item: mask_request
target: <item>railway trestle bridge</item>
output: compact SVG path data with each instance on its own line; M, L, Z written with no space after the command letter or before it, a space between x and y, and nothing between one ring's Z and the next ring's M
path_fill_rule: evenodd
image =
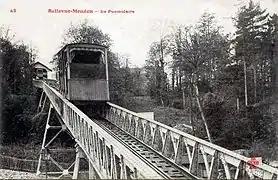
M37 174L41 174L46 173L50 175L61 177L69 176L73 179L77 179L80 173L80 159L85 158L88 163L89 179L213 179L217 178L230 179L277 179L278 173L278 169L272 167L266 164L260 163L254 169L250 168L249 158L191 135L152 120L146 119L131 111L109 102L98 111L98 115L93 117L89 116L87 112L83 112L57 91L53 85L46 80L33 80L34 87L40 88L42 92L37 112L48 111L45 130L42 145L42 151L37 169ZM63 131L67 132L75 142L76 154L74 162L67 168L60 166L58 162L52 159L50 151L56 151L50 148L50 144L54 142L56 137ZM43 172L42 168L46 158L60 169L56 172ZM47 142L49 129L58 129L56 135ZM59 126L50 125L51 117L56 114Z

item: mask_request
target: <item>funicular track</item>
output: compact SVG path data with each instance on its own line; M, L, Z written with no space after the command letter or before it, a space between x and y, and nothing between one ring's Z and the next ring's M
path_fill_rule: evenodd
M93 171L98 175L95 177L102 179L155 179L165 179L188 178L192 179L192 176L182 173L177 173L173 170L166 172L166 168L171 168L175 167L165 159L153 152L142 143L137 142L138 148L147 154L151 155L155 155L154 159L159 158L161 166L165 162L166 167L163 169L156 167L152 162L147 160L148 158L141 155L134 150L128 143L135 142L133 138L122 131L112 124L100 118L97 120L91 118L86 111L80 109L64 98L48 83L38 83L37 86L42 87L46 95L44 97L49 99L51 103L51 107L55 109L66 127L72 135L78 145L82 150L88 161L90 166L94 166ZM72 175L76 178L77 174ZM171 164L171 167L167 166Z
M257 165L255 169L248 170L249 162L249 158L236 153L183 132L177 130L158 122L142 118L135 113L126 109L111 103L107 102L107 107L99 108L98 114L92 114L85 110L78 108L67 100L56 90L54 85L40 81L34 81L35 86L43 89L43 92L50 101L53 107L58 113L65 124L66 128L71 132L80 148L83 150L91 165L101 179L130 179L129 173L133 173L132 179L146 179L150 178L161 179L193 179L203 178L207 179L218 178L219 174L218 171L221 170L224 179L252 179L256 178L263 179L277 179L278 173L278 169L274 168L263 163ZM204 167L201 172L197 167L202 162ZM200 157L203 159L200 163ZM120 161L120 165L116 164Z
M198 177L195 177L174 163L151 148L141 141L134 137L129 134L109 121L98 115L95 116L91 118L97 124L108 132L116 139L120 142L124 144L127 148L139 157L143 158L146 163L147 163L153 168L166 178L169 179L195 179Z

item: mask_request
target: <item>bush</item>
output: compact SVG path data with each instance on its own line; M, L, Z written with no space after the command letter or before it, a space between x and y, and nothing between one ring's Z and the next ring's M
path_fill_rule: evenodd
M35 96L29 95L16 95L10 94L5 97L3 97L4 100L2 113L3 131L3 142L1 143L8 143L20 140L28 140L29 136L29 131L32 125L31 120L34 115L36 108L35 100Z
M179 109L183 109L183 104L182 99L174 99L172 103L173 103L172 107L173 105L173 108Z

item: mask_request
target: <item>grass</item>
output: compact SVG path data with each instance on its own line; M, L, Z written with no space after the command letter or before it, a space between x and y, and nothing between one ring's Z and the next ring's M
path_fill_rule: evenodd
M130 110L138 113L141 112L154 112L154 119L157 121L172 127L181 124L191 125L189 115L183 110L170 107L157 106L154 100L147 96L140 96L138 97L133 97L129 104L126 108Z
M11 156L23 159L29 159L38 160L39 158L40 151L41 147L41 145L26 144L20 143L16 143L12 144L3 146L1 144L0 149L1 154L7 156Z
M13 143L8 145L2 146L1 144L0 149L1 155L6 156L10 156L22 159L34 160L38 160L40 155L41 149L41 145L39 144L27 143L23 143L19 142L21 143ZM56 160L62 162L70 162L74 160L75 156L75 152L73 150L73 153L66 152L52 153L51 154L52 157ZM59 148L60 149L58 145L55 145L50 147L51 149L55 149L55 147Z
M182 124L190 125L190 120L188 116L185 111L182 110L169 107L165 107L159 106L158 107L154 109L154 112L155 120L162 123L167 125L173 127L177 125Z
M36 145L28 143L27 144L19 143L15 143L13 144L2 146L0 146L0 149L1 155L6 156L10 156L10 157L22 159L21 165L26 163L22 161L26 160L29 160L38 161L40 155L41 145ZM53 159L58 162L58 164L62 166L64 168L68 168L73 161L74 163L75 157L75 151L71 152L59 152L53 153L55 152L50 152ZM87 162L83 160L80 161L80 166L81 170L86 170L87 166ZM50 161L49 162L49 170L54 171L60 170ZM43 169L45 168L45 164L43 161L42 167L42 171L46 171ZM12 167L11 167L7 169L11 169L16 168L12 165L16 163L11 163ZM19 168L21 167L15 167L19 169L14 169L17 170L24 170ZM34 168L33 168L28 171L34 171ZM29 166L25 164L24 166L29 167ZM28 165L29 163L30 162L26 162Z

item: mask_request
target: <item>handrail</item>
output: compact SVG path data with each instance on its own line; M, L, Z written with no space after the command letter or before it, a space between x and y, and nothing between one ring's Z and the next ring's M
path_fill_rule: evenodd
M226 178L232 177L236 179L239 175L239 170L240 172L244 166L244 171L246 171L249 177L272 178L278 175L278 169L275 168L263 163L257 165L255 169L251 170L248 169L250 159L234 152L189 134L173 128L156 121L142 117L136 113L124 108L109 102L107 102L108 108L106 111L106 115L107 119L141 140L174 162L182 164L182 161L186 162L185 157L181 156L182 152L187 152L187 161L190 167L186 169L193 174L199 175L195 173L196 169L193 168L195 161L198 161L198 155L200 152L203 157L206 168L207 177L211 177L213 169L209 166L210 160L213 165L214 161L213 158L216 157L220 158L225 172ZM238 171L233 177L230 172L231 171L227 164L233 165ZM189 146L194 149L191 151L189 150Z
M251 178L257 177L265 179L273 179L278 177L278 169L263 163L256 165L254 169L250 169L250 158L246 157L224 148L163 124L150 119L146 119L134 112L109 102L107 102L107 106L102 112L104 117L122 129L135 137L171 161L179 165L189 173L199 177L212 178L219 178L223 176L227 179L236 179L247 176ZM111 152L132 170L137 171L138 177L149 178L161 178L161 176L132 153L116 140L108 133L100 127L59 93L45 82L35 80L34 85L43 89L47 95L55 109L62 118L64 122L74 137L89 159L96 167L100 174L104 174L103 169L104 163L108 166L104 159L108 155L100 154L103 143L109 150L105 153ZM104 178L116 177L112 169ZM201 162L205 169L205 173L201 173L198 167ZM112 162L111 167L116 167L113 163ZM199 161L201 156L203 161Z
M136 178L159 179L163 178L158 172L150 167L141 159L128 150L124 145L119 142L107 132L99 126L91 119L65 98L61 94L44 82L41 82L43 89L50 101L52 106L57 112L63 121L70 132L71 132L79 146L81 147L91 163L93 164L94 168L100 177L105 179L108 178L124 178L130 173L136 174ZM117 177L117 169L120 167L116 165L116 158L118 158L121 163L120 169L118 169L121 173L121 177ZM126 166L127 166L130 172L128 174Z

